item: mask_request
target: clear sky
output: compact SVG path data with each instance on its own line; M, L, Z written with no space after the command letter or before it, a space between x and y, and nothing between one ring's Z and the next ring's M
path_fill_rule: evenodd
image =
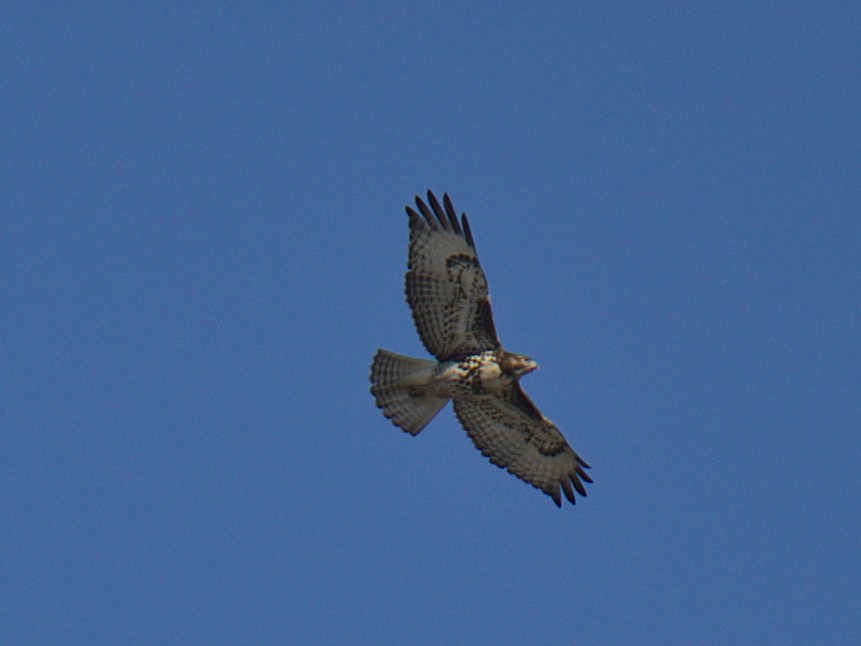
M676 3L387 3L103 4L58 8L57 3L6 3L0 13L0 315L0 641L6 643L861 644L861 410L859 3ZM416 439L384 420L368 391L369 362L377 347L425 357L402 295L408 228L403 206L429 187L468 213L492 294L497 327L505 347L535 357L542 369L524 378L524 388L593 468L588 497L564 508L490 464L473 447L448 408Z

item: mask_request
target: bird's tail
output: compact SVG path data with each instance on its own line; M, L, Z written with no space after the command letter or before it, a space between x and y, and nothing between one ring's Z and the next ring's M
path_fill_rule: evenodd
M403 430L416 436L446 404L448 400L422 394L421 386L429 382L437 365L436 362L404 356L380 349L376 353L371 368L371 392L374 396L377 405L392 422Z

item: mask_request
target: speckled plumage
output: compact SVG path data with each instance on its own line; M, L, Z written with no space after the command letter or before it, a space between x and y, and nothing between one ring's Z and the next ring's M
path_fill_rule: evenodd
M418 359L378 350L371 368L371 391L385 416L405 431L416 436L451 399L455 413L473 443L491 462L546 493L561 507L560 490L571 503L575 503L574 490L585 496L584 482L592 482L584 470L588 465L572 450L556 426L542 414L521 388L518 379L538 367L530 358L502 349L492 317L487 283L476 254L473 238L465 213L459 222L448 196L443 196L444 210L432 192L427 192L429 206L416 196L417 211L407 206L410 236L405 292L421 342L438 361Z

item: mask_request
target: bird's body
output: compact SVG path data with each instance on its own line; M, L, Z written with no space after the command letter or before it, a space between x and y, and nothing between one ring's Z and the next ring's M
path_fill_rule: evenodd
M437 361L419 359L378 350L371 368L372 394L385 416L406 432L416 436L451 399L454 403L455 414L477 448L494 463L545 492L561 506L560 488L570 502L575 503L572 487L583 496L587 494L581 481L592 482L583 469L589 466L571 449L555 425L542 414L521 388L518 379L539 367L531 358L504 350L498 340L492 316L486 280L477 259L473 238L465 214L458 220L447 194L444 198L445 212L431 191L427 191L431 210L418 196L415 203L422 215L407 206L410 228L409 258L405 292L419 336Z
M469 396L498 396L510 390L516 380L523 372L518 373L512 365L511 354L500 349L467 356L461 359L439 362L432 368L418 371L404 378L403 384L411 388L416 395L430 395L437 397L451 398ZM513 355L521 358L530 371L538 365L521 355Z

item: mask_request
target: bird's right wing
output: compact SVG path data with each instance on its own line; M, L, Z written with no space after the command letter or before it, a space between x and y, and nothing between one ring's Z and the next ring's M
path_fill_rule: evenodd
M405 293L418 334L428 351L441 361L460 356L495 349L500 346L492 316L487 282L479 263L469 225L465 213L460 223L447 195L443 196L445 212L432 192L427 192L430 208L416 195L416 204L421 215L410 207L405 207L409 218L410 236L407 273L405 279Z

